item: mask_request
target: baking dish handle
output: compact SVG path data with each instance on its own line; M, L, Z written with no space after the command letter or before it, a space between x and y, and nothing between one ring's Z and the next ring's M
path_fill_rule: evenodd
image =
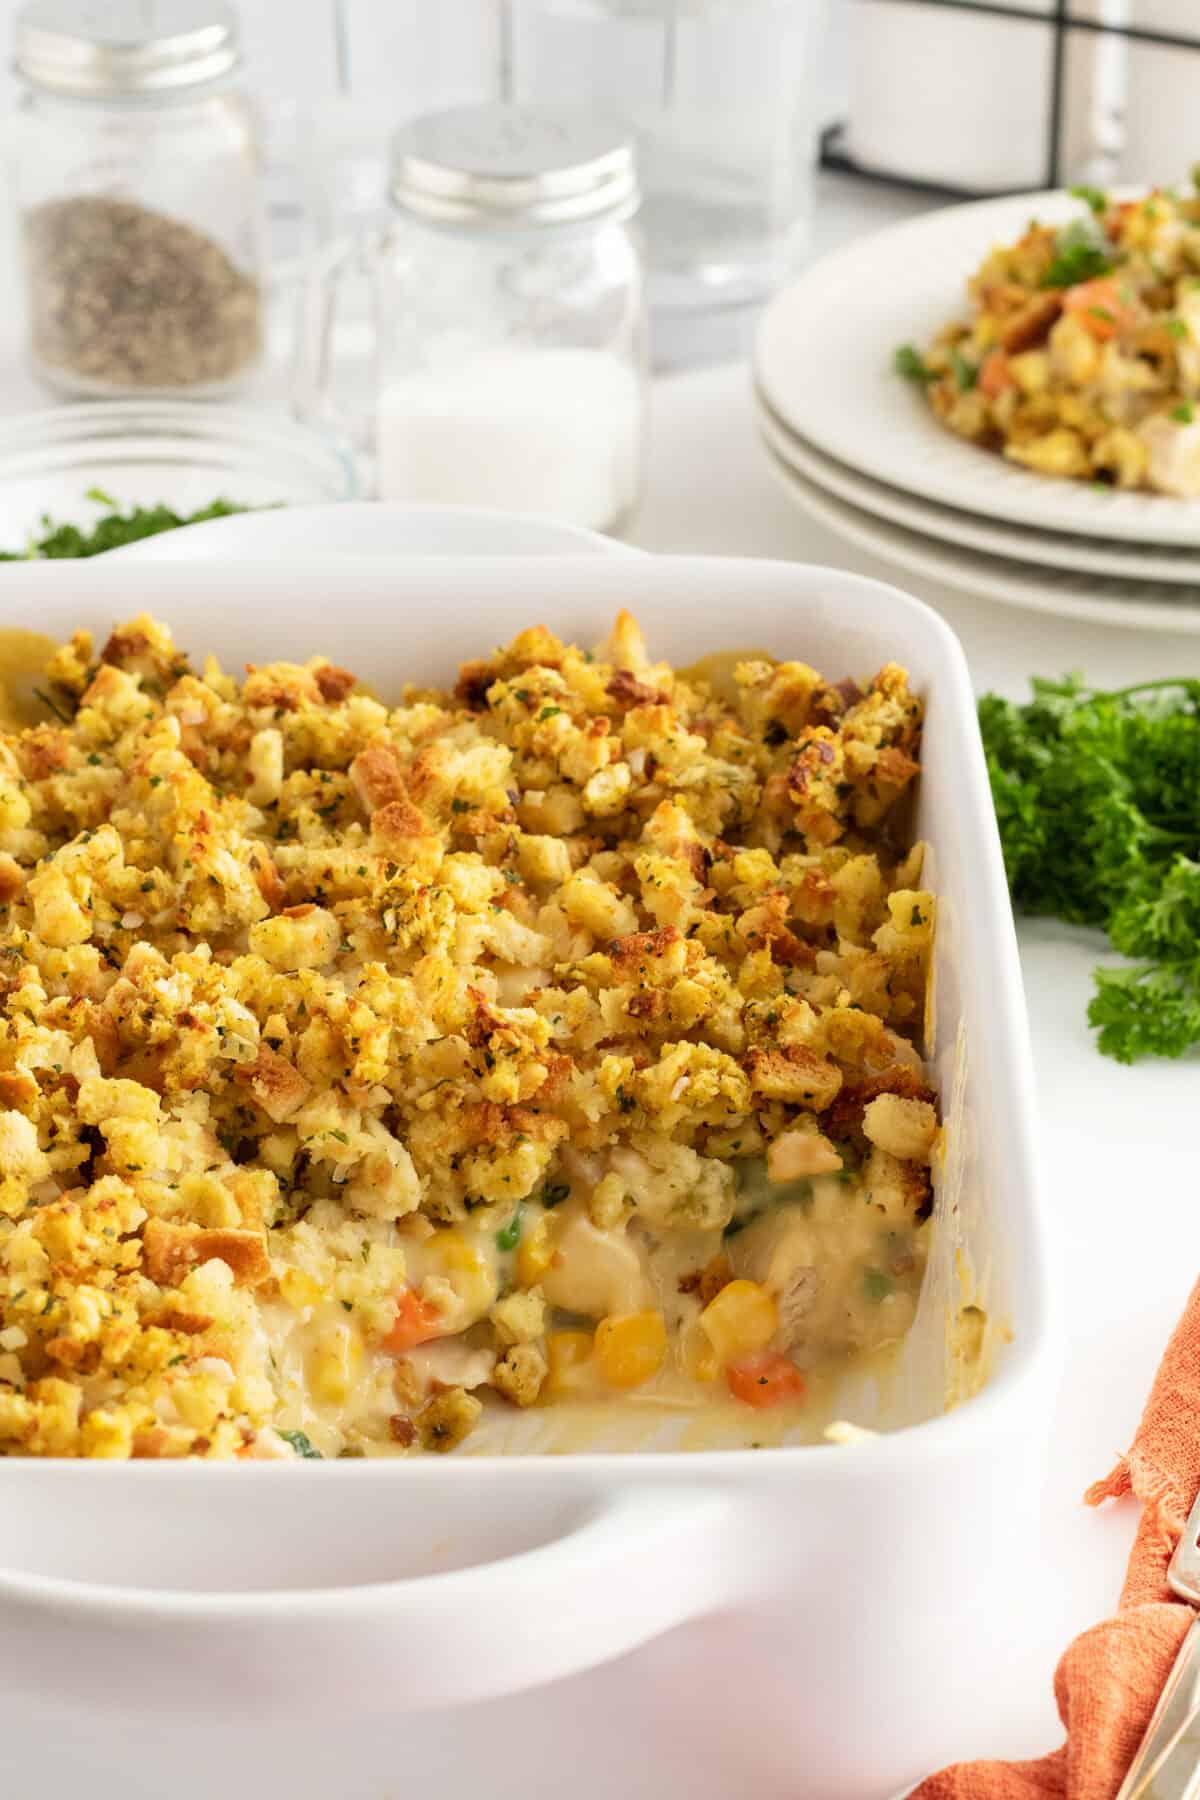
M729 1496L675 1490L627 1494L600 1503L564 1534L532 1549L495 1562L381 1589L370 1601L417 1631L425 1650L417 1687L406 1696L414 1707L462 1700L465 1688L478 1697L516 1691L591 1668L639 1647L672 1628L727 1604L737 1589L734 1508Z
M649 1489L583 1503L565 1529L530 1549L443 1572L355 1586L224 1592L121 1586L0 1569L0 1673L35 1680L69 1647L73 1667L90 1664L91 1687L102 1686L116 1632L123 1647L121 1677L128 1684L134 1664L142 1692L175 1704L209 1684L214 1705L231 1692L261 1708L261 1717L316 1700L313 1676L328 1700L341 1687L358 1707L386 1698L391 1709L412 1710L501 1696L595 1667L729 1601L744 1579L734 1500L728 1493L675 1489ZM3 1653L5 1641L23 1651L13 1665ZM377 1696L371 1692L382 1670L387 1680ZM398 1692L393 1672L404 1667Z

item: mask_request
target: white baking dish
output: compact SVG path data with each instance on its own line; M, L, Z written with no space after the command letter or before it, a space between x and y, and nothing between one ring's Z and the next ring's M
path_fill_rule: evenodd
M1039 1457L1053 1376L1028 1048L1018 960L965 664L953 634L934 614L894 589L836 571L754 561L649 558L624 561L343 562L211 567L15 566L0 580L0 621L62 635L82 622L97 632L146 607L170 622L182 647L240 662L326 651L388 693L405 679L446 680L459 662L537 620L586 644L601 638L620 604L638 614L654 652L679 663L734 645L803 657L834 677L901 660L928 702L917 831L931 843L930 879L939 896L932 1040L951 1144L937 1199L935 1249L917 1324L896 1378L877 1393L860 1381L844 1398L850 1416L891 1431L854 1447L679 1453L478 1456L298 1465L86 1464L8 1459L0 1465L0 1684L11 1699L51 1692L77 1705L182 1722L245 1717L279 1724L476 1701L588 1668L688 1621L707 1675L697 1686L697 1758L728 1670L754 1685L744 1724L747 1746L769 1728L773 1766L805 1771L793 1792L827 1800L883 1794L955 1748L956 1708L986 1681L993 1635L1013 1619L1011 1571L1031 1551ZM980 1300L993 1323L994 1372L981 1393L941 1416L952 1367L946 1324L964 1298ZM514 1416L512 1446L545 1421Z

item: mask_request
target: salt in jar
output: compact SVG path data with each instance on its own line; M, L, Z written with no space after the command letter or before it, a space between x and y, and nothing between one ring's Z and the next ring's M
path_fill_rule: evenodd
M373 298L373 411L364 428L375 455L377 493L384 499L461 504L546 514L594 530L615 530L629 517L640 489L645 429L645 317L642 260L631 222L639 200L632 146L622 128L592 115L541 107L486 105L428 115L403 128L393 141L390 190L395 219L362 246L337 245L313 269L298 363L296 404L301 416L339 424L333 339L338 288L356 270L368 278Z

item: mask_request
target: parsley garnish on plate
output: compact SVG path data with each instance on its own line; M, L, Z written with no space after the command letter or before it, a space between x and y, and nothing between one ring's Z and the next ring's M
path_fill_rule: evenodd
M1084 202L1097 217L1101 216L1108 210L1109 202L1107 194L1102 190L1087 184L1076 184L1069 189L1069 193L1074 197Z
M1114 266L1113 246L1093 216L1073 221L1060 231L1055 242L1055 256L1039 282L1043 289L1067 288L1109 273Z
M960 392L969 391L975 387L978 379L978 368L967 360L958 350L951 350L951 362L957 387Z
M893 364L895 371L906 379L922 385L925 385L938 379L937 373L927 367L919 353L910 343L898 347L894 353Z
M989 694L980 701L979 715L1010 887L1017 909L1103 929L1128 966L1098 969L1088 1016L1102 1052L1126 1063L1148 1055L1179 1057L1200 1043L1200 679L1166 679L1116 691L1089 690L1077 677L1058 682L1033 680L1033 700L1020 705Z

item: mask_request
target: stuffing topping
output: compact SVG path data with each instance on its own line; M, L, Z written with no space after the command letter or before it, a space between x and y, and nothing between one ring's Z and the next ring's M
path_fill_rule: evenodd
M607 645L588 653L536 626L463 670L452 693L411 690L393 707L327 658L249 666L240 681L209 659L195 666L146 615L115 629L99 653L83 631L53 657L46 679L59 718L0 735L0 1455L307 1457L453 1450L487 1414L586 1397L663 1395L750 1408L804 1406L806 1368L902 1336L919 1286L937 1114L918 1056L934 910L898 806L918 773L921 706L898 667L831 685L805 663L733 659L723 682L653 662L634 620L622 614Z

